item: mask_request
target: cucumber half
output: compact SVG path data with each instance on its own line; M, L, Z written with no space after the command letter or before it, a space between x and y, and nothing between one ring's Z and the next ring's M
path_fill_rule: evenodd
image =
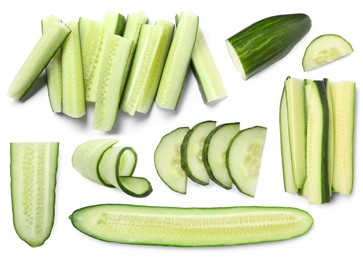
M325 64L333 61L348 55L353 52L353 48L351 44L339 35L333 34L326 34L320 36L316 38L310 43L306 49L303 59L302 63L304 71L308 71L322 66Z

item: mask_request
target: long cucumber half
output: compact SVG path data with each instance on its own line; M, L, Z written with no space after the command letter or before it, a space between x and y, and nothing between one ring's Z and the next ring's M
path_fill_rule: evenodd
M163 245L167 246L190 247L225 246L285 240L300 236L308 232L313 224L313 219L310 214L305 211L295 208L273 207L240 207L218 208L184 208L162 207L127 205L105 204L86 207L76 210L71 214L70 219L74 227L83 233L99 240L129 244Z

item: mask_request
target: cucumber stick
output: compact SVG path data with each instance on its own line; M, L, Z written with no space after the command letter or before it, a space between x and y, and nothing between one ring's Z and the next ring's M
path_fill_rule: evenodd
M171 110L176 110L179 102L185 80L189 66L198 30L199 17L190 12L184 12L181 16L172 41L165 65L162 75L156 99L156 103L159 107Z
M55 54L49 63L46 68L47 84L49 100L51 108L53 112L58 113L62 112L62 58L61 47ZM57 22L61 22L60 18L53 16L49 16L44 19L41 22L42 29L42 33L45 33L51 27L52 23Z
M266 68L287 55L292 49L307 33L311 27L311 19L305 14L287 14L285 15L281 15L269 17L254 23L232 36L226 40L228 50L233 61L236 67L245 81L252 76Z
M122 93L123 93L126 79L127 62L131 54L132 41L117 35L111 34L107 34L104 38L104 45L107 51L103 54L99 85L97 89L97 94L95 106L93 127L100 130L109 131L113 129L117 116Z
M17 74L8 90L8 95L15 99L21 100L26 94L33 85L36 80L42 72L46 67L55 54L62 45L71 31L67 26L62 23L58 22L54 22L42 35L32 50Z
M54 221L55 203L55 192L58 157L58 143L11 143L10 147L11 163L10 167L11 177L11 190L13 217L14 227L19 237L32 247L37 247L42 245L49 237L51 233Z
M80 118L86 114L86 107L84 85L82 60L78 22L71 21L66 23L66 24L72 31L63 46L62 53L62 109L63 113L71 117L76 118Z
M82 208L73 212L70 219L74 227L83 233L99 240L129 244L162 245L168 246L191 247L222 246L257 243L290 239L305 234L313 224L313 218L306 212L296 208L270 207L240 207L218 208L180 208L127 205L104 204Z

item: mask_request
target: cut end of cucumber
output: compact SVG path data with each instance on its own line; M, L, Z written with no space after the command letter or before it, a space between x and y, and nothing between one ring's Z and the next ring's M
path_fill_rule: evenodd
M227 40L226 39L227 48L231 57L232 60L239 73L240 73L243 79L246 80L248 79L246 75L245 71L238 55L232 44Z
M341 58L353 52L352 45L339 35L331 34L326 34L320 36L316 38L310 43L305 52L302 63L304 71L308 71L322 66L326 64Z

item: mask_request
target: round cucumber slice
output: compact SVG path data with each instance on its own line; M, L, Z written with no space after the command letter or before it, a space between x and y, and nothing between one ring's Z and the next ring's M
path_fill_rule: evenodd
M304 71L308 71L322 66L326 64L348 55L354 51L352 45L339 35L333 34L326 34L320 36L316 38L310 43L306 49L303 59L302 63Z

